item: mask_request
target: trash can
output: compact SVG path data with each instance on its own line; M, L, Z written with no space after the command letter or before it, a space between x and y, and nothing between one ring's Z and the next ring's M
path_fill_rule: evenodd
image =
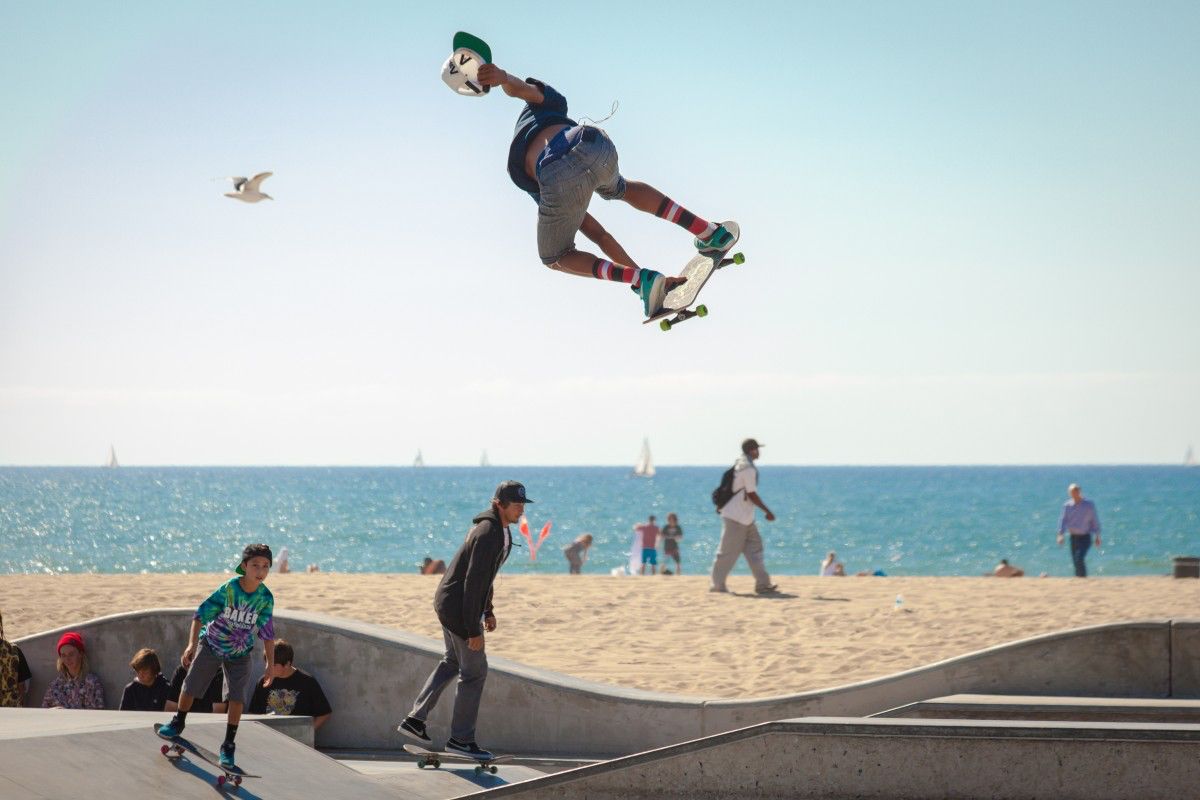
M1176 578L1200 578L1200 557L1176 557L1172 560L1174 561L1173 576Z

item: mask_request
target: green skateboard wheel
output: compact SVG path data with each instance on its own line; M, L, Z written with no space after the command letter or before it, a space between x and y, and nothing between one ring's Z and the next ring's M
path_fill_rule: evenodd
M733 255L733 262L736 264L743 264L745 261L745 257L743 253L739 252Z
M696 309L696 316L703 317L707 316L708 310L705 305L699 305Z
M660 329L663 331L669 331L672 326L670 320L664 318L659 324Z

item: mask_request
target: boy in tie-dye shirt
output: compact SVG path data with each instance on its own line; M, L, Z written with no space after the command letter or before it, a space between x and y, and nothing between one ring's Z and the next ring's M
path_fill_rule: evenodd
M220 761L223 767L234 767L234 740L242 712L250 678L250 661L256 638L264 642L265 673L262 684L265 688L271 684L274 655L273 596L264 583L272 563L272 552L266 544L250 544L244 549L242 560L236 570L239 576L222 585L198 607L192 621L187 645L180 662L189 669L178 702L178 711L169 723L158 728L159 735L168 738L181 735L194 697L203 693L219 669L224 673L225 698L228 704L228 722L225 740L220 749Z

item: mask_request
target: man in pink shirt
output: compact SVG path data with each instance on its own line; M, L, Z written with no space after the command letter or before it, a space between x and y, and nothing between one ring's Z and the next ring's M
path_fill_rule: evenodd
M642 547L642 552L640 574L645 575L647 565L649 563L652 575L657 574L657 551L656 546L660 530L655 523L655 515L650 515L647 523L634 525L634 530L641 535Z

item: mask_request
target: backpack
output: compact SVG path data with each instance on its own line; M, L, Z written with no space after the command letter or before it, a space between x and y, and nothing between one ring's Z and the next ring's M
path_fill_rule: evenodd
M722 474L720 483L717 488L713 490L711 497L718 513L733 498L734 494L733 487L735 468L732 466Z

